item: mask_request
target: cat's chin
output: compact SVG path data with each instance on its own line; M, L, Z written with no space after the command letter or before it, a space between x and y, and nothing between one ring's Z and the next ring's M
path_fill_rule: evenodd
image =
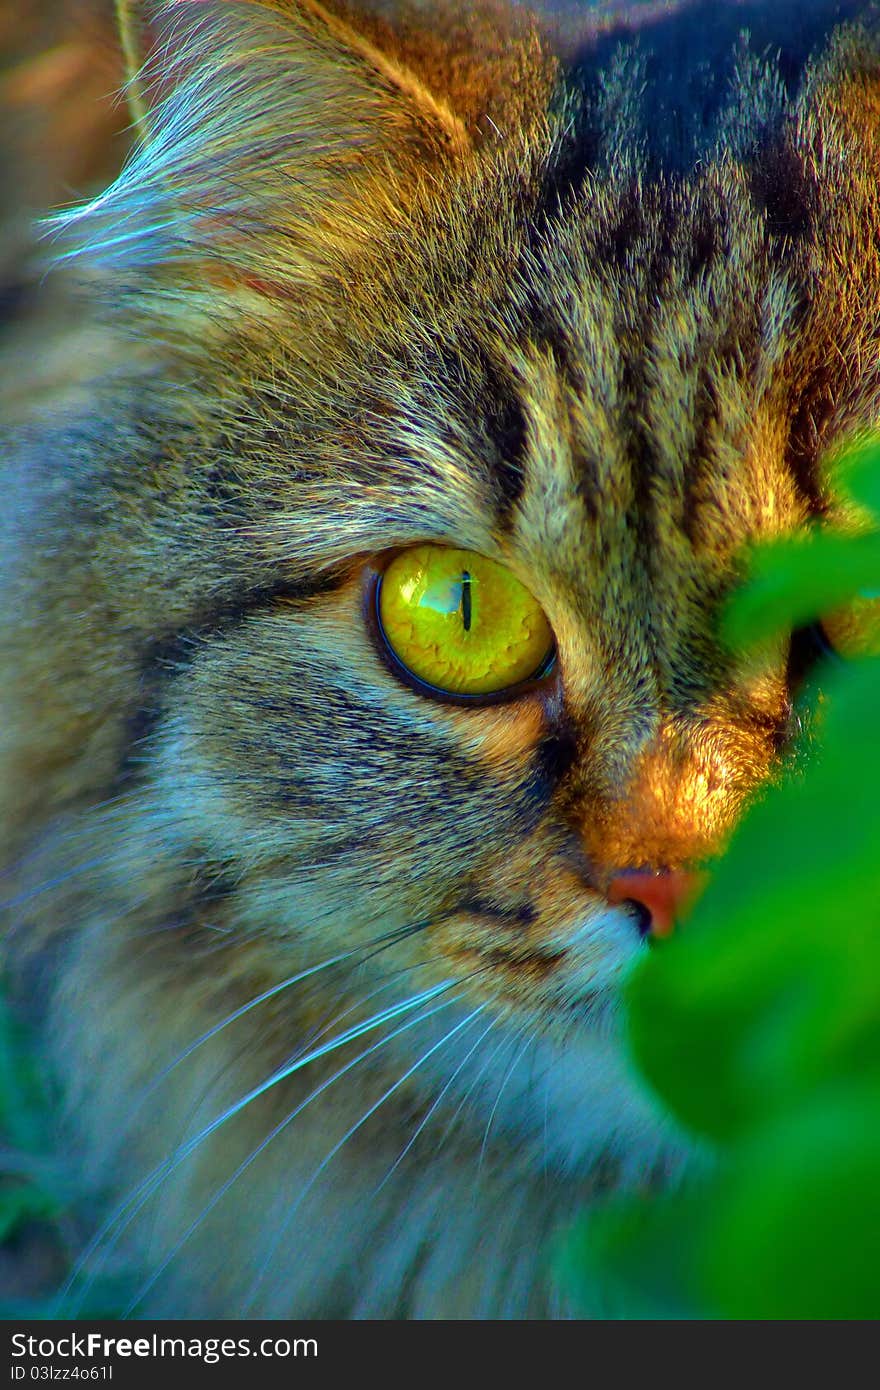
M598 1026L571 1027L565 1036L536 1033L529 1038L520 1023L499 1021L484 1052L476 1055L463 1043L446 1052L444 1076L437 1075L437 1084L445 1087L446 1106L459 1115L484 1142L487 1151L508 1146L537 1173L564 1178L588 1178L600 1164L613 1170L615 1185L628 1186L665 1173L671 1178L696 1156L698 1145L664 1111L638 1077L622 1043L614 1016L608 1013Z
M433 1091L443 1098L437 1106L478 1137L486 1154L499 1146L512 1148L538 1174L578 1180L591 1176L600 1164L613 1172L615 1184L642 1183L646 1176L675 1175L700 1155L702 1145L677 1124L642 1080L627 1048L620 998L621 981L645 947L634 944L630 925L616 909L592 920L582 935L587 957L597 937L605 937L606 959L579 992L569 979L559 1017L513 1009L468 1027L468 1009L461 1004L444 1013L442 1049L426 1049L424 1067ZM577 956L578 933L573 940Z

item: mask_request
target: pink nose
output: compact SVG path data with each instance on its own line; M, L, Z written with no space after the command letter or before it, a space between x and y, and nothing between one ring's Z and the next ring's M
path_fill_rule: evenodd
M655 872L648 870L628 870L613 877L605 895L611 904L633 902L642 909L643 934L658 937L668 936L699 893L705 880L704 875L697 872L662 870Z

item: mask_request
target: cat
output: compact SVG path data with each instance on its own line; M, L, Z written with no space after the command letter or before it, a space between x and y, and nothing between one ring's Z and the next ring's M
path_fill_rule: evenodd
M786 7L679 7L646 23L636 45L600 25L575 44L515 6L319 3L315 0L119 4L137 145L114 184L55 223L56 249L106 343L103 375L5 434L0 749L7 960L29 995L63 1099L62 1145L83 1186L84 1250L61 1307L76 1316L96 1278L124 1274L131 1316L497 1318L566 1316L552 1246L583 1206L612 1190L669 1183L704 1157L633 1071L623 1037L619 987L652 942L680 920L699 874L785 761L797 681L813 657L814 630L748 659L724 649L718 613L742 576L742 547L839 514L826 456L879 417L880 44L874 7L817 5L794 26Z

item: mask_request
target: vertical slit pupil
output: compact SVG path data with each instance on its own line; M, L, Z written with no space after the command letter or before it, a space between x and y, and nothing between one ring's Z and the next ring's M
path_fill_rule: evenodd
M471 627L472 613L471 584L471 578L469 572L465 570L462 574L461 587L462 585L461 602L461 607L464 630L469 631Z

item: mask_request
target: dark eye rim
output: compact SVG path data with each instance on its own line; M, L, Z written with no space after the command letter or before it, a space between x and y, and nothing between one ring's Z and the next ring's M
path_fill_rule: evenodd
M559 666L555 641L553 647L535 674L522 681L493 692L475 695L460 694L436 687L416 676L398 657L384 631L379 610L379 600L382 578L391 561L407 547L402 547L372 560L365 565L362 598L362 611L365 625L380 659L385 667L399 682L424 698L440 703L475 708L507 703L540 692L544 692L559 679Z

